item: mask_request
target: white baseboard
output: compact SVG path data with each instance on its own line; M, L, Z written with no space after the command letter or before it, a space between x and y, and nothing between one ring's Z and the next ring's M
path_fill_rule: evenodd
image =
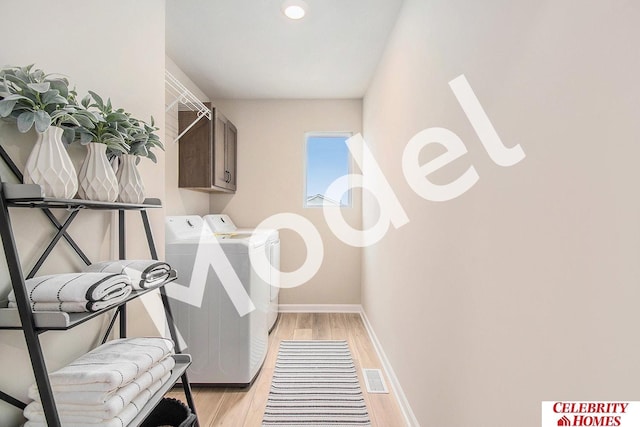
M419 427L420 425L414 414L404 393L397 377L379 341L376 336L364 310L363 309L360 313L368 333L378 356L388 377L389 381L398 401L401 410L409 427Z
M288 313L362 313L362 306L359 304L279 304L279 312Z

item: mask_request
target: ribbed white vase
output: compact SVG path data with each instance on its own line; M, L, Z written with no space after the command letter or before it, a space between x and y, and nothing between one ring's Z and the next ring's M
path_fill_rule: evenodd
M78 181L76 172L62 140L63 129L51 126L42 133L38 133L37 140L29 156L23 173L24 177L23 182L29 184L39 184L47 197L70 199L74 197L78 189Z
M92 142L87 145L87 153L78 175L79 183L78 195L83 199L97 201L114 202L118 195L118 182L114 172L106 156L106 144Z
M136 155L125 154L121 156L116 175L118 180L119 195L117 201L125 203L134 203L136 204L143 203L145 197L144 195L145 187L136 166Z

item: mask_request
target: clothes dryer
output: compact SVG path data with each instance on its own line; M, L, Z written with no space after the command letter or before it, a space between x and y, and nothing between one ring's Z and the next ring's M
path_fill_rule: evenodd
M273 330L278 314L279 295L280 285L280 246L279 233L277 229L238 228L233 222L229 216L225 214L212 214L204 216L205 222L213 231L216 236L245 236L249 235L258 236L266 240L265 249L265 255L269 264L273 267L270 271L262 273L261 276L268 276L266 281L269 285L269 309L267 315L267 320L269 331Z
M178 271L178 279L166 287L177 329L188 344L187 351L191 354L193 361L189 370L190 382L194 384L210 384L234 386L247 386L255 379L266 357L268 338L267 316L269 295L269 287L251 268L250 251L264 251L266 240L252 239L247 236L216 236L200 216L173 216L166 218L166 261ZM225 277L225 269L219 266L228 262L255 309L246 314L238 312L237 293L231 290L234 281L223 283L221 277Z

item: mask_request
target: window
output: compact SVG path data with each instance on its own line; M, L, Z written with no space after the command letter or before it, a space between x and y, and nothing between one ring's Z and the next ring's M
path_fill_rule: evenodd
M327 193L328 187L337 179L350 173L350 154L346 142L352 135L347 133L326 133L309 133L305 134L306 154L306 180L304 202L304 207L321 207L325 205L332 205L338 207L351 207L351 195L346 180L333 197Z

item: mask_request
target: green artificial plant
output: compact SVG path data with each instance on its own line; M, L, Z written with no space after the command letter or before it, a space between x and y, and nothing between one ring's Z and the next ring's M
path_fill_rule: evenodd
M163 145L159 137L155 132L159 129L156 125L152 116L149 124L133 117L129 117L130 127L128 132L129 136L129 141L130 147L127 153L137 156L136 163L140 162L140 157L146 157L156 163L157 159L155 155L151 150L155 148L164 149Z
M0 69L0 118L15 120L19 131L23 133L28 132L33 126L37 132L42 133L52 125L63 129L62 140L66 143L70 143L75 139L77 129L93 130L98 119L95 115L76 102L76 91L70 88L68 79L60 75L47 74L32 64L24 67L11 66Z
M82 99L81 106L88 111L92 112L97 119L97 123L92 128L82 127L78 133L79 137L77 138L81 144L85 145L91 142L101 143L107 145L107 152L115 155L128 152L130 148L129 143L130 139L129 130L131 126L128 114L122 109L114 109L109 98L105 103L102 98L94 92L89 91L89 94Z

